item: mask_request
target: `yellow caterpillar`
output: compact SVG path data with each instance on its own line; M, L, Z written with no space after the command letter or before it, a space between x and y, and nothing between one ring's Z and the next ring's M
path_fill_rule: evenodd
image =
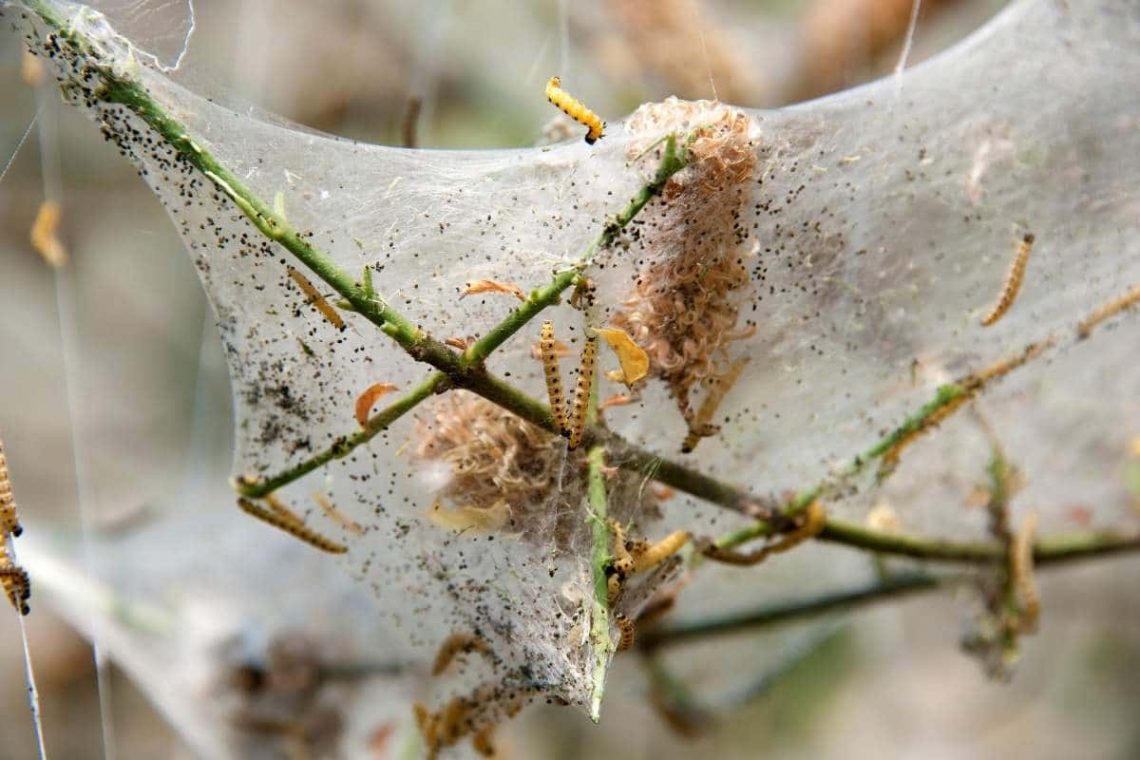
M271 508L268 509L246 498L238 498L238 505L244 512L268 524L292 535L302 541L322 551L333 554L342 554L347 552L348 548L325 537L306 526L300 518L269 495L266 499Z
M981 324L988 327L996 323L1011 307L1021 287L1029 257L1035 239L1033 234L1026 234L1020 242L1013 262L1009 270L998 299L989 312L983 317Z
M579 367L575 392L572 402L570 415L567 421L568 427L569 447L572 451L581 445L585 433L587 412L594 376L597 351L597 336L591 333L587 338L581 356L581 362Z
M560 434L568 434L565 404L565 400L556 350L553 322L547 319L542 325L540 336L540 353L543 365L552 415L555 424Z
M603 136L605 125L598 115L588 108L577 99L561 88L560 77L554 76L548 80L545 90L545 94L549 102L558 108L571 118L589 129L585 136L585 141L589 144L593 144Z

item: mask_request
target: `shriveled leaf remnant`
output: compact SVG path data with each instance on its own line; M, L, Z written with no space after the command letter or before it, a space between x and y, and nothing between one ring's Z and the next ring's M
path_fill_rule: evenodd
M632 386L639 382L649 373L649 358L645 350L638 346L624 330L613 328L595 328L595 332L606 341L617 357L621 367L621 382L627 385Z
M490 280L478 280L467 283L460 298L462 298L472 295L488 293L500 293L512 295L522 301L526 301L526 295L518 285L511 283L503 283Z
M367 388L357 399L355 406L355 417L360 427L367 427L370 414L373 407L379 399L397 389L396 385L389 383L375 383Z

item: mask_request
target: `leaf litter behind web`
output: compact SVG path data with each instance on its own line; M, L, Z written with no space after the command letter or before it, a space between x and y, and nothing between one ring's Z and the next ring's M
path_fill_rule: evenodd
M953 52L896 79L782 112L750 112L747 130L755 165L721 246L697 263L692 286L701 294L704 265L721 258L736 283L727 298L736 334L688 389L695 409L730 363L741 363L741 374L709 422L720 430L685 458L700 469L764 495L811 487L930 400L937 385L1021 352L1027 344L1053 338L1054 347L986 392L972 414L960 413L906 451L896 473L879 485L868 475L828 503L833 513L861 519L876 502L888 501L908 530L947 537L983 536L985 515L967 507L997 437L1026 484L1013 506L1042 512L1042 532L1063 529L1077 507L1107 527L1135 517L1127 474L1134 465L1140 371L1133 357L1138 324L1126 314L1079 342L1074 327L1092 309L1140 283L1136 172L1140 156L1139 13L1125 1L1072 5L1025 0ZM493 655L470 664L462 688L507 704L532 691L586 704L591 663L582 598L589 595L589 552L578 458L528 433L501 437L505 423L461 392L429 401L372 442L277 493L317 530L349 546L346 562L400 631L390 642L393 659L425 663L450 631L471 631L489 642ZM576 143L542 150L471 152L407 151L341 141L274 125L219 108L146 69L137 70L149 90L200 143L354 277L369 266L378 295L441 340L483 334L515 305L511 295L460 296L468 282L487 279L533 288L548 282L553 268L574 260L653 170L653 161L630 159L665 130L643 111L637 135L616 124L594 149ZM353 402L368 386L382 382L408 389L428 373L363 320L343 312L348 329L340 332L309 304L286 269L298 262L263 238L206 178L184 167L136 120L114 107L95 105L92 114L142 169L182 233L215 308L230 362L238 418L236 475L272 475L357 430ZM682 234L668 198L652 202L629 235L586 272L598 282L595 321L627 321L639 285L656 276L670 235ZM661 501L629 479L613 485L612 511L652 538L679 527L712 536L741 525L740 519L683 496ZM611 428L649 449L674 459L689 429L661 371L649 379L638 402L606 412ZM790 557L761 587L757 575L700 572L689 592L705 607L787 590L846 570ZM473 506L455 473L479 473L478 462L437 454L462 438L517 464L523 442L546 457L539 468L487 471L515 502L479 505L482 524L454 516ZM534 323L494 354L489 368L539 398L544 394L541 367L530 355L539 327ZM1029 231L1037 237L1023 286L1011 311L993 328L979 325L1000 290L1019 238ZM564 304L548 312L572 356L561 365L567 378L583 343L584 315ZM316 491L364 531L359 535L317 508Z

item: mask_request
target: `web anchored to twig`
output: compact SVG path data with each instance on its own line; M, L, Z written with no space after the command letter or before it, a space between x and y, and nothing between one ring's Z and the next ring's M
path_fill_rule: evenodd
M683 571L710 561L752 565L819 539L890 556L1004 567L1002 594L1024 608L1003 630L1028 630L1036 611L1032 564L1140 549L1140 536L1130 533L1000 533L978 540L930 537L844 518L839 505L853 493L901 480L938 431L969 420L965 412L1031 368L1062 360L1136 304L1132 294L1097 295L1038 326L1018 313L1042 303L1033 274L1048 261L1047 236L1038 232L1030 265L1028 235L991 317L985 350L931 358L897 315L909 308L934 325L900 265L852 265L868 254L851 231L827 232L829 211L760 233L760 220L793 206L812 179L790 180L777 195L756 190L777 173L835 177L868 157L803 150L787 160L748 112L716 103L669 102L642 107L628 122L619 151L561 163L557 152L541 170L561 173L560 197L490 202L468 221L462 245L490 236L512 260L496 272L472 255L465 286L452 288L475 321L446 318L442 301L416 295L421 280L397 281L385 270L432 247L431 226L443 240L461 221L447 204L465 192L493 195L488 185L425 186L390 223L359 238L322 218L321 188L289 175L275 198L258 166L204 139L189 108L172 108L158 89L167 86L43 3L28 3L50 31L34 44L56 62L65 93L93 113L109 139L142 165L186 235L219 313L243 410L244 473L233 482L244 510L324 551L347 554L380 595L421 613L414 598L436 593L445 603L434 630L409 634L420 647L451 640L495 672L466 693L415 713L432 750L469 736L488 746L494 722L542 694L583 704L598 718L608 662L650 612L667 607ZM737 402L764 395L770 364L812 362L825 339L851 355L834 363L833 396L766 410L764 420L793 435L817 433L811 408L835 406L861 423L837 424L840 462L814 449L786 477L804 486L775 495L760 493L746 471L764 446L754 443L761 413ZM509 283L526 227L563 231L574 250L550 266L524 265ZM850 346L876 344L894 361L910 350L912 391L898 391L899 374ZM329 474L312 496L329 539L297 504L295 487L318 470ZM574 398L563 393L560 359L580 356ZM436 503L400 511L396 497L416 490L432 492ZM771 321L752 316L782 297L803 299ZM620 370L604 373L598 365L599 336L616 352ZM987 503L1009 506L1004 479L990 478ZM412 169L390 176L383 199L403 193ZM656 452L664 444L690 455L703 439L713 439L684 463ZM375 328L402 351L382 351L360 329ZM727 526L689 516L707 505L720 508ZM352 362L367 363L368 383L340 377ZM316 408L309 387L329 406L353 409L339 418ZM595 181L603 201L567 189ZM933 585L925 579L888 586L891 593ZM859 401L888 410L863 421ZM393 426L407 415L417 419L408 435ZM431 201L444 210L421 214L415 204ZM732 459L731 437L751 442ZM606 383L620 385L621 394L601 398ZM692 498L679 508L670 498L678 491ZM932 273L930 288L954 289ZM400 257L375 253L400 243ZM802 244L803 259L780 260ZM863 382L867 396L846 400ZM387 581L370 577L383 564ZM855 194L836 180L837 195Z

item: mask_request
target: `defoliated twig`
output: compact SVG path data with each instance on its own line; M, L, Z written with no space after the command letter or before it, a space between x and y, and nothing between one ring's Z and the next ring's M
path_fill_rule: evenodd
M770 535L803 511L841 484L860 473L871 463L878 460L891 468L897 462L902 450L914 440L938 425L986 389L991 382L1001 378L1040 356L1054 344L1053 338L1027 345L1022 351L937 389L935 397L907 419L840 470L806 491L800 493L784 507L760 522L722 537L715 543L718 548L732 548L753 539ZM847 529L854 528L829 519L827 525L820 534L820 538L838 540L850 530L831 530L841 526Z
M592 544L591 566L593 593L590 604L590 639L593 650L594 663L591 675L591 717L596 723L599 719L606 675L609 664L617 647L610 634L610 622L608 598L608 579L605 570L610 558L610 545L611 537L607 514L607 498L603 468L605 464L605 449L601 446L595 446L587 453L588 483L587 497L589 510L587 517L591 528Z
M575 265L556 274L550 284L532 292L525 301L464 353L461 366L465 370L482 363L490 354L547 307L553 305L564 291L574 284L583 268L589 264L598 252L609 247L621 231L632 222L644 207L661 192L668 180L687 165L688 156L687 149L678 151L676 135L670 134L665 140L665 147L654 178L640 189L620 212L606 223L601 233L587 248Z
M261 498L284 486L297 480L332 460L346 456L359 446L369 441L424 400L444 388L448 381L447 375L436 372L396 401L368 419L366 427L351 435L339 439L330 446L311 457L269 478L244 476L236 478L232 485L240 495L250 498Z
M855 588L837 592L830 592L813 598L779 601L751 611L672 624L651 629L639 636L637 647L649 650L697 639L704 641L708 636L724 635L794 621L827 613L855 609L889 599L934 589L946 584L964 581L969 576L940 577L923 573L896 575Z
M778 601L751 611L662 626L639 634L637 645L640 649L652 649L717 635L723 635L795 621L833 612L853 610L900 597L971 582L977 577L969 571L947 575L920 573L900 573L853 589L826 593L812 598ZM1033 546L1033 562L1038 567L1047 568L1073 561L1104 558L1114 554L1140 550L1140 536L1125 537L1100 533L1057 537L1036 541ZM849 545L919 558L976 563L1003 562L1006 557L1006 547L998 542L962 544L897 537L899 542L892 544L865 541L843 542ZM864 531L864 538L875 531Z
M577 266L564 271L461 355L430 336L377 297L368 282L358 283L250 189L189 135L189 131L154 100L142 84L107 61L80 33L43 2L30 0L27 5L67 43L76 47L89 63L89 97L126 107L151 127L188 164L210 179L267 238L280 244L346 300L353 310L391 337L412 357L440 370L406 396L371 418L367 429L345 437L308 460L268 479L242 479L236 486L241 495L255 498L296 480L333 459L347 455L433 393L447 386L467 389L552 432L557 432L549 408L485 371L481 361L568 288L580 274ZM1031 346L1023 356L940 389L936 398L833 478L801 494L781 510L773 510L772 502L640 449L594 424L586 432L585 445L592 448L604 447L614 465L652 473L654 479L723 507L758 517L756 525L721 539L717 545L732 546L775 532L824 493L836 481L850 477L904 441L928 429L981 390L985 384L1037 355L1044 346ZM986 544L955 544L880 534L830 519L818 538L891 553L956 561L992 561L993 547ZM584 263L613 242L617 235L686 163L687 151L677 149L676 136L669 136L655 177L609 222L581 258ZM1042 546L1050 546L1049 559L1137 549L1140 539L1110 535L1090 543L1082 537L1063 536L1037 542L1034 557L1040 562Z
M969 564L986 564L1004 561L1007 551L1005 545L997 541L974 541L958 542L910 535L889 533L868 529L854 523L829 518L827 525L817 537L818 540L881 553L932 561ZM1043 537L1032 544L1034 564L1045 565L1055 564L1098 556L1140 551L1140 535L1128 535L1111 532L1068 534Z
M578 267L560 272L549 285L532 293L521 305L460 356L435 339L426 335L396 311L376 297L367 283L359 284L336 266L333 260L311 243L190 137L184 127L167 114L136 81L122 79L110 69L101 69L106 83L103 99L122 104L140 116L178 152L210 179L266 237L282 245L346 300L352 308L390 336L415 359L431 364L447 375L455 386L473 391L550 430L549 410L481 370L480 366L487 356L560 296L578 278ZM367 430L344 438L309 459L271 478L239 481L238 492L251 497L261 496L293 481L333 459L343 457L444 385L446 378L436 375L431 378L432 390L421 387L376 416ZM676 139L670 135L657 174L606 227L581 258L584 264L613 239L685 164L685 158L676 151Z

